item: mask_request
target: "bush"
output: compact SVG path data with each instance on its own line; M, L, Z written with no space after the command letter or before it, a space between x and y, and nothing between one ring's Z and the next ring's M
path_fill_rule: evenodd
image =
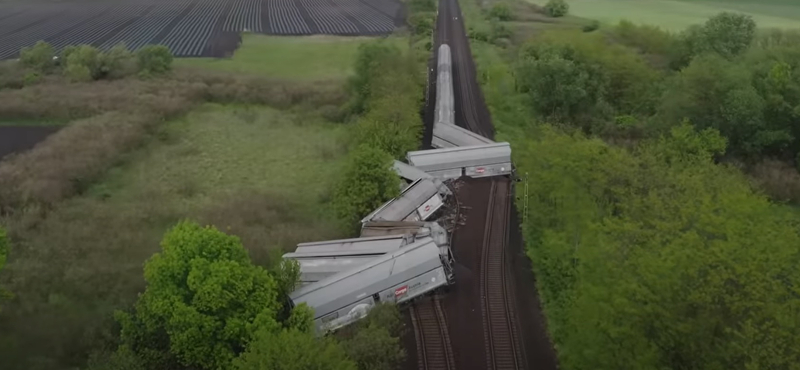
M429 36L433 33L435 18L435 13L422 12L418 13L415 13L410 16L408 21L413 33L420 36Z
M168 48L163 45L148 45L140 49L136 54L140 73L144 75L158 75L166 73L170 71L172 66L173 56Z
M435 12L437 8L437 4L436 0L410 0L408 3L408 8L410 13L427 12Z
M499 2L494 4L490 10L488 14L491 19L495 19L501 21L510 21L512 18L512 13L510 8L508 4L503 2Z
M351 153L348 162L336 187L333 201L336 212L346 229L351 230L356 227L359 220L388 200L396 196L399 192L400 180L391 167L393 162L391 155L380 149L367 145L361 145Z
M311 334L296 330L289 330L273 331L261 330L252 342L247 345L247 350L233 362L232 368L236 370L271 370L275 369L290 370L356 370L356 365L348 357L340 345L330 338L316 338Z
M491 33L491 42L494 42L499 39L506 39L511 38L512 32L506 25L501 22L494 20L490 21Z
M394 370L398 368L398 364L402 363L405 358L405 351L403 350L398 337L393 337L387 329L376 325L368 325L358 331L354 337L341 343L349 358L353 359L356 363L359 370Z
M396 95L390 95L376 101L368 113L360 118L355 128L354 137L356 145L365 144L388 153L395 159L401 159L410 151L418 149L421 137L422 123L418 113L416 101Z
M92 74L90 69L86 66L78 64L68 64L63 73L71 82L88 82L93 80Z
M564 0L549 0L544 7L546 13L551 17L562 17L568 14L569 10L569 4Z
M33 71L26 73L23 78L24 84L26 86L30 86L35 84L41 81L42 77L40 73Z
M588 24L582 27L582 31L585 32L592 32L598 29L599 29L600 25L599 21L593 20Z
M102 54L100 58L100 73L102 77L114 79L123 77L134 73L136 68L134 57L132 53L128 49L124 42L120 42L108 51Z
M351 95L351 101L349 105L351 113L358 114L364 112L370 99L375 95L377 90L382 89L390 89L394 86L384 86L381 81L385 76L394 74L389 74L385 72L391 70L396 73L400 71L391 69L394 64L403 60L402 54L399 48L380 39L379 41L363 44L359 46L358 54L355 63L355 73L348 81L348 89Z
M25 66L33 69L39 72L44 73L49 72L55 64L54 60L55 52L53 48L50 44L43 41L38 41L34 46L22 48L20 52L20 62Z

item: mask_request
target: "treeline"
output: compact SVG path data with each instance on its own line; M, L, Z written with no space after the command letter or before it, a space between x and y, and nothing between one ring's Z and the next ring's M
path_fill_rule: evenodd
M741 158L769 155L771 145L753 145L768 137L765 110L754 109L743 96L761 97L752 58L763 61L767 71L790 61L782 59L799 46L786 31L763 36L751 34L748 18L725 14L680 35L626 23L605 32L555 31L537 35L506 60L502 49L483 42L472 42L481 83L501 140L511 141L518 173L528 176L527 209L521 191L517 210L527 212L523 229L549 329L563 369L795 369L800 355L800 323L797 314L800 303L800 250L799 219L793 209L773 202L753 190L751 183L737 168L718 162L725 154ZM773 75L793 78L782 66ZM480 17L470 17L468 23L483 22ZM760 122L743 117L762 117Z
M408 151L416 150L420 147L422 131L421 110L426 69L423 56L429 53L423 49L413 48L402 50L394 44L382 40L362 45L357 56L355 74L349 81L348 88L351 98L348 107L349 113L357 117L352 129L352 135L350 156L335 190L333 202L337 214L348 231L354 230L359 220L388 200L399 194L401 181L391 167L393 159L403 159ZM427 15L428 9L420 12L411 12L410 19L420 14ZM411 37L427 37L425 33Z
M34 46L21 49L19 61L22 66L28 69L23 79L25 85L36 84L45 75L59 72L72 82L86 82L102 79L115 79L139 73L143 76L159 75L170 71L173 57L168 48L162 45L147 45L135 53L130 52L124 43L120 43L109 50L104 52L90 45L67 46L58 55L51 45L43 41L39 41Z
M700 129L711 128L718 130L729 143L721 159L734 160L750 166L762 166L766 158L789 164L783 168L789 181L762 176L768 191L778 200L800 201L800 180L795 169L800 161L800 120L800 33L789 31L756 31L756 23L748 16L723 12L701 25L674 34L649 26L638 26L626 21L603 32L558 31L545 33L521 47L518 57L517 78L519 90L528 96L530 105L541 119L580 128L584 133L599 135L614 143L628 143L664 134L685 120Z

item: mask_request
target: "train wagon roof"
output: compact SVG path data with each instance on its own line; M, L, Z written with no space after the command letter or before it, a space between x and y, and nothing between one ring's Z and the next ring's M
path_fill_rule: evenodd
M409 165L400 161L394 160L393 168L398 175L403 178L409 181L414 181L418 180L422 178L432 178L432 176L421 170L415 167Z
M370 254L370 256L349 256L341 258L312 257L306 258L300 258L294 259L298 262L300 270L300 278L301 282L306 283L319 281L336 274L362 265L378 257Z
M510 145L506 142L491 144L437 149L408 152L407 157L410 164L427 172L474 166L488 165L511 162L511 150Z
M374 221L400 221L404 220L426 202L439 194L441 188L447 188L442 185L437 185L437 183L430 179L425 178L417 180L402 192L395 198L386 203L361 220L361 222Z
M413 221L369 221L362 224L361 235L363 237L367 237L385 235L402 235L406 234L419 235L425 235L430 233L430 229L424 226L428 223Z
M290 297L295 304L305 303L315 310L315 318L326 315L347 305L384 290L389 289L424 273L441 267L441 262L439 258L439 247L429 238L418 241L395 252L378 257L365 264L329 277L311 284L303 286L291 293Z
M285 254L284 258L308 256L313 255L322 256L345 255L358 255L381 254L388 253L396 250L410 242L407 236L399 234L383 235L370 237L343 239L302 243L298 244L295 252Z
M433 145L440 148L459 147L494 144L495 142L487 138L452 124L439 122L434 125L433 132Z

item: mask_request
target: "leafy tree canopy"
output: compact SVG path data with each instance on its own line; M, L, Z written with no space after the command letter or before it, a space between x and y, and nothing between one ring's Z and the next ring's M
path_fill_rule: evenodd
M388 200L394 197L399 193L400 179L392 169L392 156L380 149L367 145L361 145L352 152L335 190L334 199L334 205L338 215L346 224L348 228L353 227L362 218Z
M279 325L274 318L280 306L276 281L263 269L253 265L238 238L227 235L211 227L204 227L189 221L180 223L167 233L162 242L162 250L145 263L146 290L140 297L133 313L119 313L118 318L122 327L122 342L143 358L149 366L172 366L176 362L183 365L208 369L224 368L241 352L258 329L275 330Z

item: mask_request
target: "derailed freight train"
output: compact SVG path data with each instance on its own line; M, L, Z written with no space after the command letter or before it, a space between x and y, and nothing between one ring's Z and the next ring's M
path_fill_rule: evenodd
M445 248L446 254L429 236L418 239L412 244L377 258L356 268L350 269L314 283L301 287L290 294L291 302L295 305L305 303L314 310L314 321L317 334L321 335L349 324L362 318L378 303L387 302L402 304L442 287L447 286L454 283L453 260L449 248Z

